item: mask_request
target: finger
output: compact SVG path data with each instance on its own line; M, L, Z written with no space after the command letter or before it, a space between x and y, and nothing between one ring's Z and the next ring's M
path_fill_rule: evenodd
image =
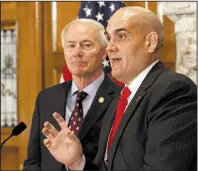
M60 113L59 115L56 111L54 114L53 112L53 116L56 120L61 128L62 129L66 131L69 131L69 129L66 124L65 120L60 116Z
M47 130L49 129L44 127L42 130L42 133L50 140L54 139L53 133L52 135L49 130Z
M52 144L50 140L48 139L44 139L43 144L44 142L44 144L49 150L51 148L51 144Z
M58 132L56 128L49 122L48 121L44 123L44 127L48 129L48 130L53 136L57 136Z
M75 135L73 131L67 131L69 132L65 133L67 138L66 141L69 142L78 142L79 140L77 136Z

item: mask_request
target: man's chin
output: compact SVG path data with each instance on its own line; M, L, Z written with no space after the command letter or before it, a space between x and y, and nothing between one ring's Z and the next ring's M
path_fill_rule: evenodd
M123 78L121 73L115 72L112 71L111 73L113 77L117 80L121 82L123 82Z
M83 72L74 72L71 74L79 77L84 77L84 75L87 75Z

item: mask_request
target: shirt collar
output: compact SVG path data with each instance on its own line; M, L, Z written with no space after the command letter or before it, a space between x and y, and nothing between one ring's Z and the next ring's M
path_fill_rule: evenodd
M83 91L87 93L87 94L91 96L96 94L97 91L100 85L103 81L104 79L104 73L102 73L101 76L100 76L94 81L86 87L83 89L81 90ZM69 96L69 97L73 96L75 92L79 90L79 89L75 82L73 81L75 80L72 80L72 84L71 89Z
M130 90L134 95L138 89L145 78L149 72L152 68L159 60L158 60L154 62L141 72L129 85L124 85L127 86L128 86Z

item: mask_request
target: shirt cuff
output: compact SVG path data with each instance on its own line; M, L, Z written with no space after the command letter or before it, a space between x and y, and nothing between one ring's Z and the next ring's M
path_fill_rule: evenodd
M75 170L83 170L85 166L86 160L85 156L83 154L83 158L80 164ZM67 166L66 169L67 171L71 171Z
M75 169L78 170L83 170L85 166L86 160L85 156L83 154L83 158L81 164Z

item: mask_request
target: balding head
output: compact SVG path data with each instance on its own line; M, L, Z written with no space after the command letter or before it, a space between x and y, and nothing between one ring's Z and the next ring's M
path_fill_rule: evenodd
M163 41L163 28L158 18L155 14L150 11L140 7L124 7L115 12L112 16L108 22L106 34L109 39L109 43L106 50L107 50L110 60L112 68L112 75L117 79L127 84L131 82L135 78L146 68L154 62L160 58L160 51Z

